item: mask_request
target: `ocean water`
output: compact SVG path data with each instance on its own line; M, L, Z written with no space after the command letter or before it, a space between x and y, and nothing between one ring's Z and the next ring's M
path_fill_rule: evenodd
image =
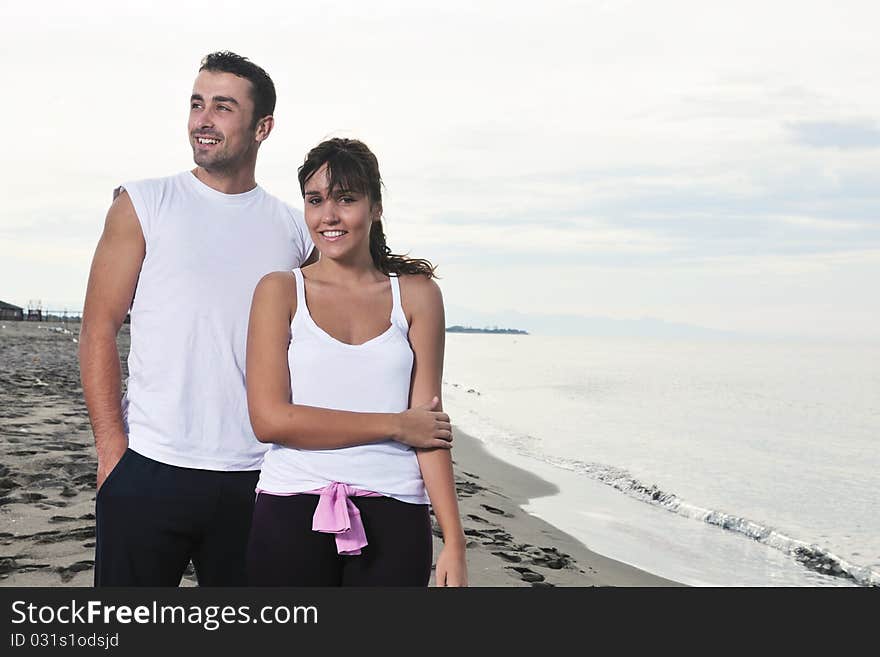
M880 585L880 406L880 345L705 341L448 334L444 380L444 403L455 424L485 443L487 450L556 484L559 494L530 501L526 509L566 531L596 552L686 584L728 586L835 586Z

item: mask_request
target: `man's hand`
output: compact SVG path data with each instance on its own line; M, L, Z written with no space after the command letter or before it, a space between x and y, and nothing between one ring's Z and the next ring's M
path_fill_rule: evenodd
M106 479L119 462L127 449L127 441L123 436L122 440L107 441L103 454L99 454L97 473L97 486L96 491L100 489Z
M439 405L439 399L435 396L430 403L423 404L397 414L397 428L392 436L393 439L412 447L422 449L430 449L435 448L448 449L452 448L452 430L449 416L444 412L436 410Z

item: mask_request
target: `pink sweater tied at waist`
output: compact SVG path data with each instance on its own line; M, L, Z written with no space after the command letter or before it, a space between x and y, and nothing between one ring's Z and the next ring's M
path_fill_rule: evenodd
M320 498L313 517L313 531L335 534L338 555L360 555L362 548L368 545L360 512L349 497L382 497L377 493L358 489L339 482L334 482L321 489L308 491L308 494L318 494Z
M313 531L335 534L338 555L360 555L362 548L368 545L360 513L349 497L383 497L381 494L356 488L339 482L332 482L323 488L299 493L272 493L258 488L257 493L285 496L304 494L312 494L320 496L313 518Z

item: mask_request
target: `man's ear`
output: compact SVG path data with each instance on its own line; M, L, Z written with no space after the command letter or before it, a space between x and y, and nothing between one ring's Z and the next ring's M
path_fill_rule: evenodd
M274 126L274 117L270 115L260 119L257 123L255 131L255 141L261 142L267 139Z

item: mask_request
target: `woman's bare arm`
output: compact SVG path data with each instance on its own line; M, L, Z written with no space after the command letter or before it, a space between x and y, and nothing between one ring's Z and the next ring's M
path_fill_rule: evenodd
M446 451L451 447L451 434L448 417L438 409L432 411L430 398L418 408L402 413L360 413L319 408L291 403L288 351L291 319L296 308L296 288L293 273L275 272L264 277L257 286L252 301L247 343L246 375L249 413L254 431L259 441L306 449L331 449L382 441L391 438L415 447L428 447Z
M435 398L440 400L445 343L445 323L442 294L435 282L423 276L405 276L405 288L402 292L410 318L409 338L414 354L410 402L413 407ZM467 572L465 554L465 541L459 513L451 456L449 450L421 449L417 452L419 463L434 513L443 533L444 547L437 559L436 570L436 586L467 586Z

